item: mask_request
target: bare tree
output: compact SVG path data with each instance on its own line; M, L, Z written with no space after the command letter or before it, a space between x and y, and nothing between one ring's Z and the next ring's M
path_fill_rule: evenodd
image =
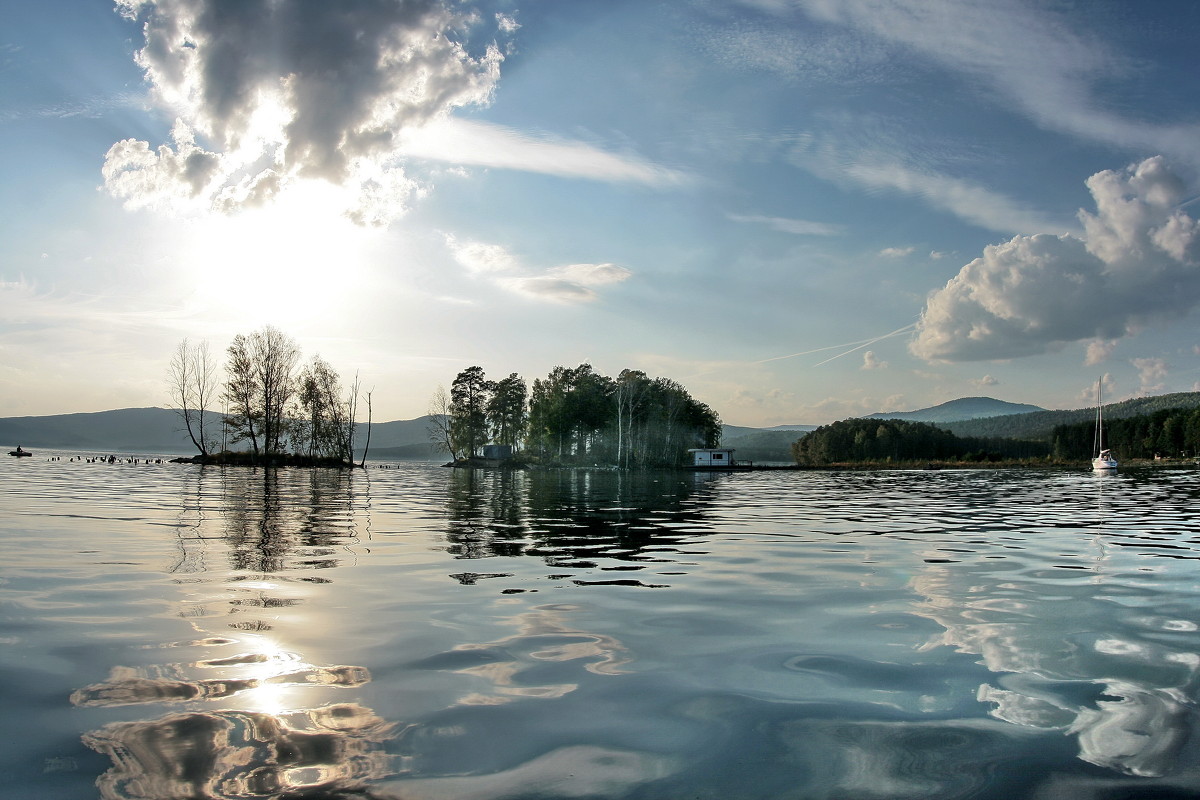
M168 368L168 383L172 405L182 418L189 437L202 455L207 457L209 448L213 443L207 432L207 411L215 392L214 369L207 342L201 342L193 347L185 337L179 344L174 352Z
M453 460L458 460L458 453L452 436L451 413L451 402L449 396L444 387L439 385L430 403L428 414L430 421L428 429L429 440L437 450L450 453Z
M367 434L363 452L359 464L359 468L364 468L371 437L372 414L372 392L366 392L365 394L367 405L368 416L367 425Z

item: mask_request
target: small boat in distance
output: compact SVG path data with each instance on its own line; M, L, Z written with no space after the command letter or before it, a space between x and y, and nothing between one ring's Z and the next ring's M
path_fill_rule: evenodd
M1092 460L1092 468L1094 472L1109 472L1117 470L1119 464L1112 455L1110 449L1104 447L1103 432L1101 381L1097 381L1097 416L1094 447L1095 456Z
M32 452L24 450L20 445L13 451L9 451L9 456L23 457L27 457L32 456Z

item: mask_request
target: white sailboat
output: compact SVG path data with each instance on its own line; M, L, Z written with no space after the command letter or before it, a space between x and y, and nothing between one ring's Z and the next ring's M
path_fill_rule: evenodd
M1112 455L1111 450L1105 447L1103 438L1102 401L1101 385L1102 381L1097 382L1097 416L1094 446L1095 456L1092 460L1092 467L1094 472L1104 472L1115 471L1118 467L1118 463Z

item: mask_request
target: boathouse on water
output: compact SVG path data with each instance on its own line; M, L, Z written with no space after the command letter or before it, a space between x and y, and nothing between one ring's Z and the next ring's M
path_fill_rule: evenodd
M734 466L733 448L696 448L687 450L693 457L692 467L727 467Z

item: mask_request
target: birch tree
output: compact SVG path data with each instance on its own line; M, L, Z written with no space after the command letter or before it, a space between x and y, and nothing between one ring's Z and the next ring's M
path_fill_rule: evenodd
M185 337L179 344L174 352L168 368L168 384L172 405L181 418L191 441L203 456L207 456L213 441L208 435L208 406L215 398L216 388L214 372L215 366L210 356L208 342L201 342L193 347Z

